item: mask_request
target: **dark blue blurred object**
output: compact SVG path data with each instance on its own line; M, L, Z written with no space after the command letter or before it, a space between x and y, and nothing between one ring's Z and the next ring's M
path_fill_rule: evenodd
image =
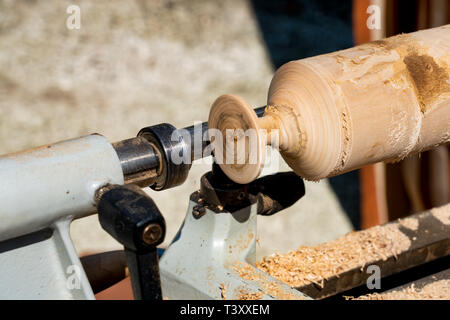
M346 0L337 1L327 0L316 1L298 0L264 1L260 0L252 0L253 7L265 42L272 59L273 63L276 68L289 61L317 55L351 47L353 46L352 25L352 1Z

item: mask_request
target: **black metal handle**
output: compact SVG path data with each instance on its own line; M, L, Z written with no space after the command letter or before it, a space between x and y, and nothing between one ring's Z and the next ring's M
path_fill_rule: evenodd
M122 186L118 185L111 185L101 189L97 206L99 220L102 227L107 232L125 247L127 264L131 278L133 293L135 299L149 300L158 300L162 299L162 295L158 261L157 246L163 242L166 230L164 218L151 198L137 186L131 185Z

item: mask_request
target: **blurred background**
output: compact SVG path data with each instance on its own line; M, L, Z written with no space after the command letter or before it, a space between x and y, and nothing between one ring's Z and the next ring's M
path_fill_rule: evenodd
M191 126L194 121L206 121L212 103L220 94L233 93L244 98L255 107L265 105L269 83L275 70L288 61L347 48L365 42L396 34L449 23L450 5L449 0L382 1L359 0L321 1L292 0L266 1L230 0L226 1L198 0L109 1L104 0L42 1L4 1L0 3L0 154L7 153L96 132L105 136L112 142L135 136L141 127L167 122L179 127ZM392 165L379 164L317 183L306 182L306 194L296 205L273 216L258 218L258 258L274 252L286 252L302 245L311 245L331 240L352 230L364 228L431 207L447 203L449 199L449 173L448 147L444 146L432 152ZM194 163L186 183L176 188L160 192L146 189L158 205L166 220L168 231L164 245L169 243L181 225L187 209L190 194L198 189L200 176L211 169L209 164ZM121 248L119 244L103 231L95 215L74 221L71 228L72 237L80 255ZM66 27L69 5L80 6L81 28L71 30ZM373 30L367 28L368 8L371 4L380 7L381 28ZM290 170L281 159L281 171Z

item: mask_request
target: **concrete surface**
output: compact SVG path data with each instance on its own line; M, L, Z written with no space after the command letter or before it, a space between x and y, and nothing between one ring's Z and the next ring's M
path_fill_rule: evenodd
M240 95L256 107L265 104L268 86L274 72L251 7L246 1L105 1L0 1L0 154L96 132L103 134L112 142L134 136L141 127L167 121L178 127L192 125L194 121L206 121L211 103L224 92ZM309 245L333 239L351 230L352 226L331 189L327 180L316 183L306 183L306 196L290 209L276 215L259 219L259 257L276 251L285 252L304 244ZM166 245L175 234L184 217L190 193L198 188L200 175L210 169L208 165L194 163L187 182L178 188L161 192L147 191L155 200L165 217L168 227ZM100 229L96 215L73 222L71 231L77 250L82 254L118 248L118 244ZM81 30L66 29L66 9L72 3L81 7ZM284 162L279 170L289 170Z

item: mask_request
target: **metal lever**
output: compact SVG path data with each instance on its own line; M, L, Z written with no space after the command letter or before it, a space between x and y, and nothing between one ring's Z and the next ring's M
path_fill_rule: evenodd
M131 279L134 298L140 300L161 300L162 296L157 249L157 245L161 244L164 240L166 229L164 219L156 205L150 197L138 187L133 185L110 185L99 190L98 195L98 205L97 203L99 221L104 230L108 233L125 247L126 259Z

